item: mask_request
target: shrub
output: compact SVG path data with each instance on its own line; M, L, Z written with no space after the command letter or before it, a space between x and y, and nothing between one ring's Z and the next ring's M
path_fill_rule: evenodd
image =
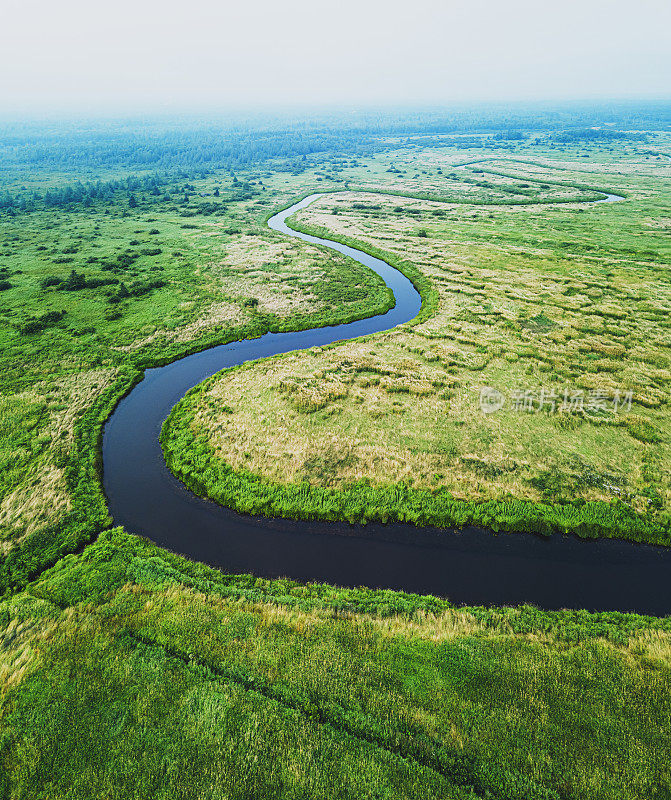
M73 269L67 279L61 283L61 288L67 291L72 291L86 288L86 279L84 275L77 272Z
M64 311L52 311L38 317L30 317L20 328L21 335L29 335L39 333L47 328L58 324L66 312Z

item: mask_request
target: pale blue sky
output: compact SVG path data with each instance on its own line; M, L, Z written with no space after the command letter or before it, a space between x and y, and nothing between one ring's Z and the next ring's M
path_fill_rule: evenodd
M671 96L671 0L387 0L343 0L321 4L315 0L289 0L285 2L208 0L175 3L168 0L117 0L103 4L92 0L2 0L2 47L0 51L0 112L28 111L223 110L228 107L321 104L363 105L521 99Z

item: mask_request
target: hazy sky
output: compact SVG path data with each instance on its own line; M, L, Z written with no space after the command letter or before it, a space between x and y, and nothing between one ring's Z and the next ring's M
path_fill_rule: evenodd
M113 0L0 0L1 20L0 112L23 111L222 110L230 106L262 106L316 104L440 103L449 101L647 96L671 96L671 0L402 0L341 0L322 4L316 0L236 0Z

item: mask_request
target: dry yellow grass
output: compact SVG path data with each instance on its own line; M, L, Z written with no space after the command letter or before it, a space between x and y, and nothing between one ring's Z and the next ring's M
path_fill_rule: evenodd
M20 683L34 666L39 656L39 650L49 639L58 624L48 616L42 616L48 604L39 600L23 598L18 601L6 601L4 611L6 615L4 622L0 618L0 707L6 694Z
M671 301L667 284L650 282L647 261L557 252L551 240L543 244L543 229L554 222L546 208L474 208L368 193L342 192L322 198L299 215L298 220L365 242L419 267L439 291L439 312L420 325L380 334L374 341L345 343L332 350L312 350L222 375L203 395L193 432L207 431L218 456L236 469L245 469L279 482L307 481L336 488L365 478L376 484L403 481L422 488L445 487L459 498L486 499L513 496L537 501L544 499L543 487L533 482L547 474L559 476L554 498L597 500L624 498L638 510L647 510L649 501L642 489L650 477L650 463L660 464L664 453L629 434L634 424L650 425L663 440L671 431L664 409L669 396L668 337L658 326ZM517 389L582 392L588 397L601 391L609 399L631 390L634 404L630 419L615 415L526 414L509 408L487 417L478 408L481 387L495 386L509 394ZM517 164L519 175L567 180L561 172ZM561 224L577 225L585 204L567 204L561 208ZM671 487L661 471L656 489L669 507ZM492 167L512 172L513 164L493 160Z

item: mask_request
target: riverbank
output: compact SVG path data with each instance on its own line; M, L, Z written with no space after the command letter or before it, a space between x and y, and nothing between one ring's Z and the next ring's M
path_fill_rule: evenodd
M87 799L94 793L169 799L183 793L206 796L219 784L250 798L273 798L309 788L309 797L324 799L390 795L411 800L544 798L634 800L668 789L670 621L620 614L550 613L527 607L512 609L456 608L437 598L221 574L116 529L106 532L80 557L67 557L24 592L0 604L0 676L10 673L0 704L0 723L5 733L0 787L14 796L35 796L48 780L51 796Z
M358 327L353 329L319 330L306 337L243 343L164 371L135 402L122 410L121 427L107 442L106 488L116 520L164 545L183 551L186 547L192 557L241 571L249 569L261 575L285 574L304 579L319 578L347 585L357 580L373 585L408 585L381 576L379 562L406 556L418 531L410 527L402 534L406 555L392 554L392 548L382 544L376 567L371 564L371 574L342 571L328 577L318 570L324 554L312 560L305 549L292 565L289 555L296 549L283 542L287 536L300 536L300 526L278 533L276 525L262 519L246 522L223 509L217 510L187 495L166 478L160 452L153 440L174 397L224 359L230 368L241 361L304 346L319 345L372 328ZM653 538L654 532L626 508L597 503L559 508L529 503L480 505L459 502L450 497L398 487L377 490L367 485L354 486L355 503L351 491L328 491L303 484L291 487L273 485L250 473L235 473L212 457L201 437L195 438L188 422L181 428L180 414L216 381L216 376L195 388L173 412L161 438L170 468L195 492L246 513L296 517L300 519L405 521L465 525L472 522L516 530L534 529L548 533L563 526L578 532ZM671 601L662 585L651 578L664 563L652 549L636 566L633 547L623 559L621 578L611 556L623 545L615 542L605 566L602 557L587 549L571 569L574 574L594 563L593 593L586 597L580 580L571 581L569 569L563 572L563 584L579 587L576 594L538 595L539 570L553 572L556 560L565 560L572 548L558 544L539 558L527 540L520 548L529 547L527 558L517 549L518 568L508 571L508 593L496 583L496 594L475 595L486 602L518 602L526 600L543 604L596 608L646 609L665 614ZM422 591L447 592L455 599L462 599L450 569L439 583L422 585ZM479 565L493 554L481 540L469 546L467 537L457 544ZM455 558L454 547L425 555L440 564ZM363 552L369 538L358 533L360 554L354 560L369 563ZM393 313L408 321L415 311L404 311L404 302L398 302ZM137 419L147 422L141 443L137 441ZM386 317L367 321L383 329L390 320ZM533 565L532 580L524 579L526 561ZM192 532L188 544L180 534L187 525ZM625 579L631 591L612 591ZM385 280L400 276L389 267ZM205 531L211 529L219 541L211 541ZM259 551L272 554L267 561L258 557ZM282 211L282 225L293 209ZM430 517L433 502L441 513ZM129 464L141 464L141 470L134 470ZM412 580L408 573L397 580ZM316 549L326 546L322 538Z
M194 417L198 404L198 394L206 392L211 382L190 393L189 400L183 402L173 410L164 428L162 443L171 469L196 493L215 498L220 503L242 512L301 519L411 522L418 525L461 526L469 524L504 531L525 531L544 534L559 532L590 536L622 537L650 543L669 544L669 529L664 525L642 517L624 503L598 501L558 504L531 502L510 498L503 502L478 503L455 499L448 490L418 491L407 485L374 487L365 482L333 490L304 483L292 485L274 483L257 474L231 469L224 463L220 463L205 437L194 438ZM316 196L302 201L283 213L280 223L282 231L333 248L333 242L362 248L354 258L360 258L365 253L379 257L384 255L379 249L367 247L350 238L327 233L326 229L292 222L288 229L285 223L288 213L300 211L315 200ZM424 322L436 307L437 299L429 281L408 264L387 256L387 260L411 276L423 290L424 301L421 314L412 323ZM192 464L209 465L196 474L192 469ZM599 202L611 202L620 196L613 195Z

